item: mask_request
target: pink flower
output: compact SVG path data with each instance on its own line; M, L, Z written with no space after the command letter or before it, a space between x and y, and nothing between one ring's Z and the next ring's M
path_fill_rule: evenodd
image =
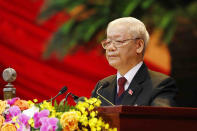
M52 118L44 117L40 119L41 124L40 131L54 131L58 128L57 124L58 120L57 118Z
M19 107L17 106L13 106L8 109L9 114L6 115L6 122L9 121L11 121L12 117L14 117L22 113L21 112L21 111Z
M20 98L16 97L12 99L8 99L7 102L11 107L17 100L20 100Z
M9 111L10 115L13 117L18 115L21 114L21 111L19 107L17 106L13 106L11 107L10 107L8 111Z
M45 110L47 109L43 110L40 112L36 112L33 117L34 119L35 124L34 122L35 125L34 126L35 128L39 128L42 124L40 120L40 119L44 117L48 117L49 113L50 113L49 110Z
M31 118L29 117L24 114L20 114L17 119L17 123L19 123L19 129L18 127L17 131L25 131L23 130L27 131L30 131L30 125L28 124L28 120Z

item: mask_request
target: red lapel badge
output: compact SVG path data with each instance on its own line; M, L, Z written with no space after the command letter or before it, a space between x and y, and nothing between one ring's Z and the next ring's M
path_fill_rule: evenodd
M133 92L130 88L128 92L131 96L133 93Z

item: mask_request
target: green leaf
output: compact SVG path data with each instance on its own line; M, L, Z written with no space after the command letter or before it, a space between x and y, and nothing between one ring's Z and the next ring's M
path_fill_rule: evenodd
M48 56L54 52L61 56L63 56L68 53L87 42L94 37L96 33L102 30L106 27L108 22L115 19L120 17L133 15L138 18L143 18L147 21L148 25L151 29L157 27L161 28L165 31L163 38L165 41L169 41L172 39L173 35L177 28L172 27L171 24L176 21L177 17L182 18L187 18L192 23L196 23L196 17L197 3L193 0L191 2L183 2L179 0L177 2L169 1L143 0L145 1L139 0L95 0L97 1L91 0L46 0L46 3L43 5L46 7L40 15L44 17L55 15L58 12L64 10L69 11L78 6L79 5L84 5L86 10L92 9L96 11L95 14L86 19L79 22L73 18L72 18L59 28L57 32L53 36L53 37L49 42L48 48L44 54L44 56ZM80 16L81 11L77 16L78 15ZM184 5L183 3L188 3ZM192 25L196 26L195 24ZM171 27L172 29L168 28Z
M173 19L174 15L174 12L172 11L167 12L166 14L164 14L163 18L162 18L160 23L159 26L160 28L164 29L170 24Z
M43 55L44 58L48 58L50 54L54 51L62 50L62 47L67 41L69 44L68 40L73 37L68 36L71 34L69 34L72 28L75 23L76 22L72 19L69 20L64 24L63 25L63 26L59 28L59 29L54 35L50 41L50 42L47 49L46 50Z
M62 131L63 129L61 124L60 123L60 119L57 124L58 125L58 129L55 130L57 131Z
M144 10L150 7L151 5L154 1L155 0L144 0L141 5L142 9L144 9Z
M54 102L54 107L57 108L58 108L58 105L56 99Z
M70 0L46 0L46 1L43 5L40 13L38 17L38 19L45 19L45 20L56 14L58 12L64 10L67 4Z
M165 43L170 44L170 42L176 30L176 26L177 25L173 24L171 26L170 25L168 29L165 33L164 38L163 38Z
M136 9L139 4L140 4L141 0L131 0L127 5L124 10L122 14L122 16L128 16Z
M86 0L70 0L65 6L65 8L69 11L73 9L74 8L79 5L87 3L86 2Z
M191 18L196 20L197 12L197 1L194 2L192 2L186 9L187 13L187 17L188 16ZM185 11L185 10L184 9L184 11Z
M104 18L99 18L101 19L96 19L94 24L92 24L89 26L87 31L84 35L84 41L87 42L90 40L93 35L99 28L101 26L106 22L106 19Z
M63 25L60 29L59 27L59 32L60 32L64 35L68 34L73 26L75 22L75 20L71 18L72 19L70 19L64 24Z
M60 53L60 58L64 58L62 57L70 51L70 49L71 49L75 47L76 47L77 43L79 42L78 39L79 38L74 38L70 37L70 40L69 40L65 43L64 44L62 47L63 48L59 48L60 50L59 55ZM72 38L72 39L71 40L71 38Z

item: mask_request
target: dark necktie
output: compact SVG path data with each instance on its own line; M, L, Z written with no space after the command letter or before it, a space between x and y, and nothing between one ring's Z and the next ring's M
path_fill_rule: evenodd
M127 80L125 77L120 77L118 80L119 89L118 93L118 97L119 97L123 94L124 90L124 86Z

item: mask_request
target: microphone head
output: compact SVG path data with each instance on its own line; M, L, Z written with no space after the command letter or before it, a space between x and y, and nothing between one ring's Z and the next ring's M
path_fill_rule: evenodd
M71 94L74 100L76 100L80 97L73 94Z
M59 94L62 94L66 92L67 91L67 87L65 86L60 90Z
M77 103L80 102L78 101L85 102L85 97L79 97L79 98L74 100L76 104Z

